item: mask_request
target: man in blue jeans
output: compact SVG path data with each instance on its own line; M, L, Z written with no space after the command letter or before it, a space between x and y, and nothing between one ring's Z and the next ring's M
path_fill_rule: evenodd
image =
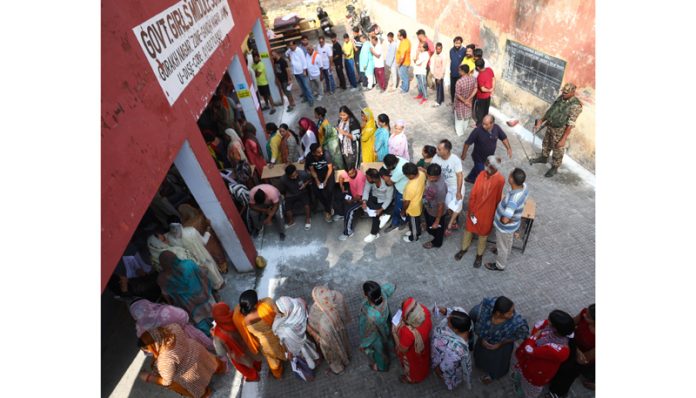
M303 98L303 102L309 102L310 107L314 105L314 99L309 84L307 73L307 60L304 51L298 47L296 41L292 40L289 44L289 49L286 53L286 55L290 61L293 74L302 92Z
M406 31L403 29L398 30L398 38L400 42L397 49L396 57L396 61L399 66L399 74L401 81L401 93L408 93L410 83L409 76L409 68L411 64L411 44L407 37Z
M384 157L384 166L389 172L391 176L385 176L384 179L386 181L387 185L394 186L394 206L392 212L391 225L385 229L385 234L396 228L404 229L406 225L405 220L401 218L401 212L403 205L403 192L409 180L403 172L403 166L409 162L406 159L389 154Z
M472 130L464 145L462 155L463 160L466 156L469 146L473 144L474 148L472 152L472 157L474 165L469 174L465 179L465 181L473 184L480 172L484 170L484 164L488 156L495 154L498 140L502 141L506 148L509 158L512 159L512 150L506 135L500 126L497 125L493 116L489 114L483 117L482 125Z
M347 33L343 35L344 42L342 46L343 55L345 64L345 70L349 81L352 87L350 91L357 91L357 84L355 62L355 48L354 44L351 40L349 35Z

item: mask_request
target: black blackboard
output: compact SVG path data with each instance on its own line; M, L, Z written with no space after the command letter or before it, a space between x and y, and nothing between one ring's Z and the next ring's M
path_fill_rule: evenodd
M558 97L564 74L566 65L566 61L550 56L539 51L507 39L505 62L503 78L513 83L519 87L550 103Z

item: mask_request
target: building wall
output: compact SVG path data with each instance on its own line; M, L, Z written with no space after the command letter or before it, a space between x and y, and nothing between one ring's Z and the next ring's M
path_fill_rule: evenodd
M135 27L174 4L174 0L126 0L102 2L102 99L101 120L102 158L101 190L102 198L102 290L184 141L188 140L214 191L239 238L249 261L253 264L256 251L230 196L207 149L196 123L235 54L239 52L244 38L251 30L260 13L258 1L228 0L234 23L234 27L172 106L168 102L132 30ZM245 70L247 82L251 78Z
M534 119L541 117L549 104L502 78L506 41L509 39L566 61L564 81L577 84L577 95L584 105L584 109L571 136L569 155L591 170L594 170L595 136L595 17L595 1L575 0L500 0L496 1L480 0L371 0L366 2L375 13L376 21L389 29L405 28L410 37L415 37L415 30L424 28L432 39L443 42L446 53L451 46L452 38L458 35L464 37L464 44L474 43L484 49L484 57L490 62L497 77L496 93L493 98L493 103L509 115L520 119L530 129ZM407 19L397 16L398 5L404 1L415 1L417 13L415 25L406 24Z

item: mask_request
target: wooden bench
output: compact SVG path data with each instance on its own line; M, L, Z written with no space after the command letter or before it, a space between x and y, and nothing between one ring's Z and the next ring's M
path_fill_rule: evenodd
M285 174L285 169L288 164L276 164L271 168L268 164L265 166L261 175L261 179L266 180L274 178L278 178ZM305 168L303 163L296 162L298 163L292 163L296 166L297 170L304 170Z

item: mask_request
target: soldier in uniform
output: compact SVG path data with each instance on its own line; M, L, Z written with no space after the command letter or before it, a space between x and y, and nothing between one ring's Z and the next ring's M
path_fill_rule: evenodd
M547 111L544 116L535 126L536 131L545 121L547 125L547 130L543 140L541 156L535 158L530 161L531 164L538 163L547 163L549 155L553 151L552 160L552 166L545 175L545 177L551 177L555 175L562 162L565 151L566 141L578 117L582 110L582 104L578 98L574 96L576 87L573 83L566 83L562 89L562 93L551 106Z

